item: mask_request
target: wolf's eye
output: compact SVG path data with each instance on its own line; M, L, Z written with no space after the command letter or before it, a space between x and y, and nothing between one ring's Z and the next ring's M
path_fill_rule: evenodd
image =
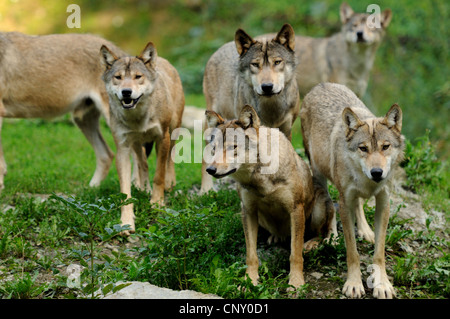
M114 78L118 80L121 80L122 79L121 75L115 75Z
M137 74L135 75L135 79L137 79L137 80L143 77L141 76L143 75Z
M275 60L274 63L275 67L276 66L281 64L282 60Z
M252 66L256 68L259 68L259 63L258 63L254 62L256 63L251 63L251 67Z
M389 149L390 145L391 144L385 144L384 146L383 144L382 150L384 151Z
M368 148L365 146L360 146L359 149L363 152L368 152Z

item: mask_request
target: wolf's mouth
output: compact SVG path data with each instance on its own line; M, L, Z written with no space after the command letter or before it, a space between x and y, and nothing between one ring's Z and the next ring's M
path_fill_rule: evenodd
M130 97L125 97L121 100L120 101L123 107L123 108L128 109L134 108L139 101L142 96L142 93L138 98L134 99L133 99Z
M233 174L235 171L236 173L236 168L235 168L230 171L226 173L222 174L211 174L212 176L216 178L220 178Z
M275 96L281 93L281 90L277 92L270 92L268 93L264 92L260 94L259 92L258 95L265 97L270 97Z

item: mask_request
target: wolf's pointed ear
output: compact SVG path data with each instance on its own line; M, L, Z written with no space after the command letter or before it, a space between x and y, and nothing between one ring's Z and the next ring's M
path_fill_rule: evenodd
M142 52L138 57L138 59L142 60L147 67L154 67L156 62L157 54L156 48L152 42L149 42L146 46Z
M354 12L350 6L345 2L343 2L340 7L340 18L342 23L345 24L346 24L353 14Z
M104 45L103 44L100 50L100 59L101 65L103 65L105 69L107 69L111 68L112 64L118 59L112 51Z
M206 110L205 112L206 120L207 123L209 128L214 128L224 123L225 121L219 114L213 111Z
M346 137L349 138L351 137L352 133L356 131L363 124L355 113L348 107L346 107L343 111L342 113L342 117L343 121L346 126L347 130L346 131Z
M381 25L384 29L387 28L391 21L392 17L392 13L391 9L385 9L381 14L380 20L381 24Z
M260 124L260 120L256 112L253 107L249 105L245 105L241 111L239 115L238 123L236 124L240 124L243 129L246 129L250 127L257 128L259 128Z
M385 116L382 122L383 124L387 125L390 129L392 128L396 130L400 133L402 128L402 111L400 107L396 104L393 104L390 109Z
M289 24L284 24L283 26L277 35L275 39L275 42L277 42L284 46L288 49L292 51L294 51L295 47L295 34L293 29L291 25Z
M243 56L250 48L255 42L244 30L240 29L238 29L235 34L235 43L237 51L240 56Z

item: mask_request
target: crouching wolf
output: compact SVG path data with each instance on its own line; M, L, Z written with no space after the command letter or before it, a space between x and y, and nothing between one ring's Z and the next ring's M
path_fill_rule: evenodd
M131 170L130 153L134 157L134 171L133 176L135 185L142 189L150 190L147 159L143 145L150 143L156 143L157 160L151 202L163 204L164 200L164 190L175 185L175 174L174 165L170 152L174 145L171 135L174 130L180 126L184 105L184 96L180 79L176 70L168 61L158 56L154 45L150 42L138 57L132 57L128 56L119 58L104 45L101 49L101 60L105 68L103 77L109 97L111 109L111 129L117 149L116 163L120 185L120 191L131 198ZM121 218L122 224L131 226L131 233L135 229L133 208L132 204L122 207Z
M226 118L237 118L243 106L249 104L254 107L263 125L270 127L279 128L290 140L291 134L291 127L298 115L299 109L299 95L295 78L295 35L291 25L285 24L276 36L264 36L254 39L240 29L235 32L235 41L226 44L213 54L206 65L203 83L203 88L207 104L206 108L219 113ZM212 179L205 171L207 164L203 162L202 171L202 182L201 191L206 192L212 188Z
M303 248L307 250L316 247L319 237L327 237L331 234L330 221L313 218L317 216L323 218L332 215L319 212L327 208L333 212L331 199L328 203L317 203L314 193L312 177L309 167L296 153L287 137L277 129L263 127L255 110L250 106L246 105L241 111L236 120L225 120L218 114L213 111L206 111L207 124L212 130L212 142L207 146L212 145L212 159L206 170L210 175L219 178L230 175L238 184L238 191L242 204L242 219L246 243L246 252L247 274L255 286L258 281L258 269L257 242L258 224L268 230L273 237L282 239L291 236L291 245L289 284L296 288L304 284L303 269ZM313 238L304 244L305 224L307 231Z
M84 34L57 34L41 36L30 36L16 32L0 33L0 130L3 117L12 118L52 118L71 112L75 123L79 127L94 149L96 157L96 168L89 185L98 186L108 173L114 155L101 135L98 122L102 114L109 123L109 109L108 98L103 81L101 79L102 69L98 61L98 53L102 45L106 45L119 56L125 53L110 42L96 36ZM4 179L7 169L0 140L0 190L4 188Z
M322 82L332 82L342 84L348 87L360 97L365 94L371 70L375 59L375 55L392 17L392 13L389 8L380 13L379 25L373 25L373 21L369 21L370 14L363 13L354 13L351 7L345 2L340 6L340 13L342 28L340 32L326 38L315 38L300 36L296 36L296 55L298 62L296 73L296 77L299 89L302 96L306 95L314 86Z
M300 113L305 150L309 158L315 183L326 190L328 178L339 190L339 211L343 227L347 253L348 275L342 292L347 296L358 298L365 294L361 279L359 257L356 246L354 229L355 219L359 230L368 239L373 238L373 233L365 219L361 199L375 196L376 201L374 242L375 240L374 263L380 270L380 276L372 294L378 298L392 298L396 293L386 274L384 250L386 231L390 212L389 194L394 172L403 158L404 139L401 134L402 122L402 111L395 103L383 118L378 118L373 115L351 90L342 85L329 83L324 83L316 86L304 99Z

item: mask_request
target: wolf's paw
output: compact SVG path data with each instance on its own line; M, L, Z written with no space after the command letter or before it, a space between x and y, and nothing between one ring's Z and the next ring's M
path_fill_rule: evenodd
M367 241L374 244L375 242L375 235L373 231L369 228L365 228L361 229L358 228L358 236L362 237L363 238Z
M345 284L344 285L342 292L346 297L351 298L361 298L364 294L365 296L365 291L361 280L357 280L347 280Z
M314 249L317 249L319 245L320 241L316 239L312 239L304 243L304 252L308 252Z
M396 294L394 289L392 285L389 281L384 281L386 282L381 283L374 288L373 292L373 296L378 299L392 299Z
M129 226L128 229L121 232L120 233L121 236L127 237L134 233L135 233L135 226L134 221L130 222L124 222L123 221L122 226Z

